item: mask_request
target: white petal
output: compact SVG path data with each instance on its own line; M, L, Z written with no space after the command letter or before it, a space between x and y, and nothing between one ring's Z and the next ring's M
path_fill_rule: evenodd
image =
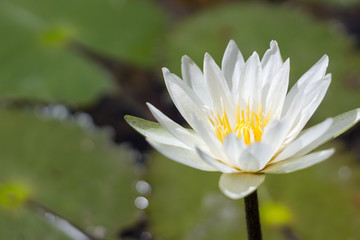
M266 113L267 112L270 111L266 108L267 102L267 98L269 94L269 92L270 86L274 84L274 77L279 71L282 64L282 61L279 49L276 41L271 41L270 45L270 49L266 51L261 61L261 65L263 72L263 78L261 88L261 94L262 106Z
M266 165L270 160L273 154L273 151L271 146L267 144L263 143L253 143L244 150L238 160L238 165L240 169L245 171L248 172L257 172L264 168Z
M207 163L220 171L224 173L232 173L239 172L239 171L229 166L224 164L224 163L218 161L207 154L199 149L200 148L196 148L196 150L200 157Z
M267 50L263 57L261 61L261 63L264 73L266 72L267 73L279 69L282 64L282 60L279 48L277 42L274 40L270 42L270 49ZM271 76L274 74L268 74Z
M247 61L242 71L238 90L239 96L244 102L249 103L251 110L256 112L258 107L261 102L261 87L262 73L261 66L258 54L255 51ZM246 106L239 106L242 108L246 108Z
M220 141L218 139L213 131L207 127L198 119L196 115L192 114L192 122L194 123L193 128L199 136L207 145L210 151L216 158L221 159L225 159L226 157L223 151L222 150L222 145Z
M309 154L304 156L300 158L294 158L282 161L272 164L271 164L262 172L269 173L279 174L284 173L288 173L303 169L309 167L325 160L331 156L334 152L334 149L327 149L329 150L325 150Z
M242 67L245 63L242 55L234 40L230 40L230 41L225 51L222 61L222 71L230 89L232 89L233 85L234 78L234 73L235 69L241 69Z
M286 119L282 120L274 120L270 121L268 125L265 127L264 132L261 139L261 143L264 143L270 145L272 149L271 153L271 157L276 153L283 143L288 133L290 125Z
M293 99L301 89L307 89L305 88L311 89L311 85L324 77L328 64L328 56L324 55L320 60L301 77L295 84L291 89L287 95L286 98L284 108L286 112L289 106L289 104L293 101L290 99Z
M232 79L233 79L232 82L231 94L233 98L233 100L237 100L238 96L238 91L241 77L241 73L245 65L246 64L239 61L239 62L236 63L233 74Z
M305 94L303 90L297 90L297 91L293 98L289 99L287 95L285 101L282 111L281 118L282 119L287 119L291 125L299 115L301 111L301 106L303 106L305 101L304 98Z
M166 144L155 141L148 138L146 139L150 144L150 145L156 149L158 151L167 157L175 161L188 166L198 169L206 171L218 171L218 170L210 165L203 161L195 151L189 148L185 147L180 147Z
M328 67L329 59L327 55L325 55L315 64L300 78L296 84L297 85L300 87L303 85L307 85L311 82L316 81L324 76Z
M128 115L124 117L127 123L137 131L141 134L145 136L147 138L152 139L160 143L169 144L169 145L186 147L186 145L172 135L158 123L131 116Z
M222 174L222 175L219 182L219 186L222 192L227 196L232 199L239 199L245 197L255 191L258 187L264 180L266 175L262 174L237 173L233 173L231 174Z
M309 145L305 146L300 150L297 152L295 156L302 156L308 153L325 142L338 136L356 124L360 119L360 108L359 108L339 115L331 119L333 120L331 125L325 133L321 135ZM317 128L318 125L323 124L321 123L317 125L316 125L311 128Z
M331 74L327 74L322 80L315 84L314 88L310 90L308 94L306 94L303 104L305 105L297 107L301 108L301 111L297 118L293 121L292 130L289 132L287 142L291 141L297 136L314 113L322 101L330 84L331 78Z
M148 102L147 104L150 110L156 119L168 132L181 141L187 145L191 147L197 146L202 147L206 146L205 145L201 139L193 133L173 121L156 108Z
M333 119L327 119L321 123L314 126L310 128L305 130L291 143L274 159L274 163L285 159L293 156L296 157L298 152L302 151L305 148L312 144L318 139L327 131L329 130L333 122Z
M205 105L210 106L211 102L207 88L205 84L205 80L202 72L198 66L187 56L183 56L182 59L182 75L183 79L194 91L199 97Z
M239 165L238 164L238 160L239 160L242 153L247 146L246 145L243 141L234 134L232 133L230 134L228 134L224 139L223 144L224 150L227 156L229 163L235 166Z
M263 70L263 89L265 86L265 91L267 92L268 88L273 80L273 78L277 73L282 65L282 60L280 52L278 45L276 41L271 41L270 45L270 49L266 51L261 61L261 65Z
M263 102L263 106L266 106L266 112L270 112L274 118L278 118L280 117L283 106L288 88L289 79L290 63L288 58L278 72L272 77L266 98L265 98L264 93L263 91L262 96L266 99L262 99L267 101Z
M199 98L187 84L182 80L175 75L170 73L166 68L163 68L163 72L165 80L166 85L169 93L174 103L178 110L184 118L189 124L191 127L193 124L191 121L191 114L193 113L197 115L198 117L206 122L205 116L202 107L203 107L202 102Z
M235 112L234 108L231 94L229 88L225 79L220 69L213 59L212 59L210 55L206 53L204 60L204 74L208 89L216 111L222 111L224 106L230 120L235 118Z

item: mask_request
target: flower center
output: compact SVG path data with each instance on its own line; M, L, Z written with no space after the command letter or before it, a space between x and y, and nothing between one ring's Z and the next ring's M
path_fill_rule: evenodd
M237 106L236 113L236 119L235 124L230 124L227 114L224 110L221 116L219 112L213 113L209 118L210 122L214 128L215 133L218 139L222 142L227 135L231 133L235 133L238 138L242 139L248 145L254 142L260 142L265 127L268 123L270 119L270 112L266 117L262 112L262 106L260 105L257 112L252 111L248 105L246 110L240 110L240 106Z

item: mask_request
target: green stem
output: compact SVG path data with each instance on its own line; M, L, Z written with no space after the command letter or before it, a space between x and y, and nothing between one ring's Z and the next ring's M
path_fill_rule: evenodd
M247 228L248 240L261 240L262 238L261 228L259 214L258 202L257 191L255 191L249 195L245 197L245 204L246 218Z

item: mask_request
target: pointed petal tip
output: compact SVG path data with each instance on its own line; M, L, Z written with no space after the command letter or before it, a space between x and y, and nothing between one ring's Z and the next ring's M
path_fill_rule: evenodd
M182 62L182 63L191 61L191 58L189 56L185 55L183 55L181 60Z
M157 108L152 105L151 103L147 102L146 103L146 104L150 111L153 116L156 118L155 115L156 117L156 114Z
M207 52L206 52L204 56L204 69L205 67L205 66L209 64L213 64L215 62L211 55Z
M233 39L231 39L228 44L227 47L229 49L238 49L238 47L236 43Z
M129 115L125 115L124 118L124 119L128 125L129 125L137 131L137 124L135 124L139 121L146 121L146 120L133 116Z
M270 48L278 48L278 44L276 40L272 40L270 43Z
M251 56L251 57L254 56L259 56L257 52L255 51L254 51Z
M130 115L126 115L125 114L124 119L129 125L131 123L129 122L132 116Z
M274 45L278 45L277 41L275 40L271 40L270 44Z
M152 113L153 115L153 111L158 109L150 103L148 102L146 102L146 104L149 109Z
M257 52L255 50L250 57L249 56L248 61L253 61L260 62L260 58Z
M324 54L319 61L320 62L326 65L327 66L329 62L329 58L327 54Z
M203 64L203 68L204 74L208 74L208 70L211 69L216 69L218 66L214 59L212 57L209 53L205 53L204 61Z
M169 75L171 73L169 69L165 67L163 67L162 70L164 76L167 75Z

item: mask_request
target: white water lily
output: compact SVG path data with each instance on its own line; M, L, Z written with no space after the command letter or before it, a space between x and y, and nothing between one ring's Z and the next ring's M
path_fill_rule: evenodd
M149 103L148 106L152 113L160 124L129 116L126 117L127 122L144 136L151 145L165 156L178 162L205 171L219 171L223 173L220 179L219 186L223 193L233 199L242 198L255 191L264 180L266 173L288 173L308 167L327 159L334 153L333 149L309 153L321 144L337 136L360 120L360 108L326 120L306 130L302 130L323 99L331 81L331 75L326 73L328 57L324 56L298 80L288 93L290 60L283 61L276 41L270 42L270 47L261 60L256 52L245 62L234 41L230 41L223 57L221 70L209 54L205 54L203 72L187 55L182 58L182 80L165 68L163 70L166 86L173 101L179 111L189 125L191 129L184 128L170 119Z

